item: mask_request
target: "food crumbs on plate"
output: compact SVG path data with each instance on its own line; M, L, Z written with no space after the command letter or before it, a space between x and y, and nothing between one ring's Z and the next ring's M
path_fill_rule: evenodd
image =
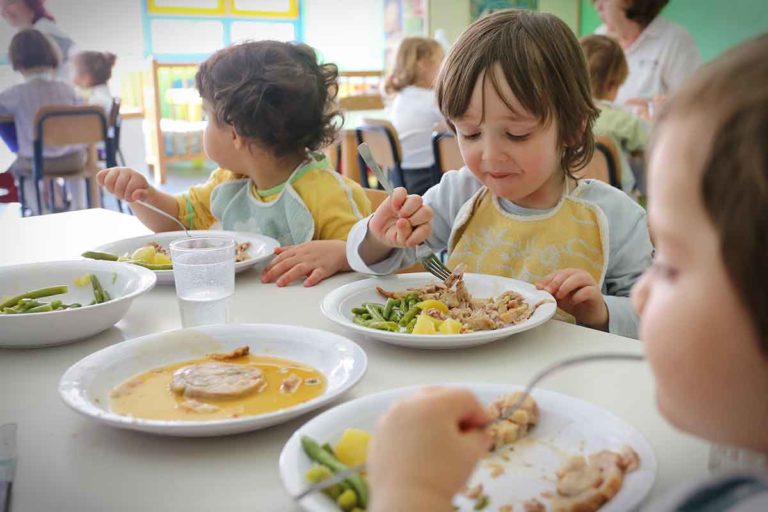
M84 287L90 285L91 281L90 280L90 275L91 274L87 273L83 275L75 278L74 281L75 286L80 287Z
M506 472L502 464L495 462L491 461L486 464L490 471L491 478L497 478Z
M546 512L546 508L541 502L536 499L531 499L523 503L523 510L526 512Z
M212 353L208 355L209 358L215 360L220 361L224 361L244 357L250 354L250 346L241 346L228 353Z
M315 378L308 378L304 379L304 385L309 385L311 386L320 384L321 382L319 379Z
M473 508L475 510L480 511L478 510L483 510L490 504L490 500L489 496L484 494L477 499Z
M280 392L290 394L295 393L297 389L301 386L302 380L298 376L294 374L290 374L287 378L283 380L280 386Z
M499 512L513 512L514 508L513 505L509 504L505 504L499 508Z
M469 499L476 499L482 495L483 491L483 487L482 482L478 484L469 488L462 492L463 495Z

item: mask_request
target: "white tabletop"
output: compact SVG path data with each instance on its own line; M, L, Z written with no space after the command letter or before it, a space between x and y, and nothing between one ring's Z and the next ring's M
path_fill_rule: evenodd
M236 436L202 439L166 438L115 429L97 424L69 410L58 397L57 384L62 373L81 358L108 345L145 334L181 327L173 287L159 286L148 295L134 302L128 314L113 328L90 339L63 346L41 349L0 351L0 423L18 422L18 466L14 488L13 512L64 511L175 511L214 510L273 511L298 510L280 484L277 466L279 453L292 432L312 416L307 416L273 428ZM341 330L322 317L318 303L327 291L361 277L355 274L337 276L309 289L298 286L283 288L261 284L255 271L238 274L233 309L234 321L295 324L338 332L356 341L369 355L369 368L365 377L343 400L399 386L467 381L524 384L538 369L562 357L591 351L612 350L641 351L639 342L555 321L508 339L472 349L449 351L418 351L386 345ZM650 369L634 363L598 364L567 371L546 381L542 387L572 395L608 409L634 425L651 441L660 467L652 496L657 496L671 487L706 475L708 445L673 430L656 411ZM89 210L0 223L2 246L0 264L71 258L98 244L148 232L135 218L102 210Z

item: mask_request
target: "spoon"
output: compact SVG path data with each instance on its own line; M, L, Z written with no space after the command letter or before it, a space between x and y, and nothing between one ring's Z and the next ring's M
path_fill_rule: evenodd
M151 210L171 220L181 227L187 237L192 238L192 236L189 232L184 224L175 217L169 214L161 209L154 206L144 201L140 200L133 201L139 204L146 208Z
M610 360L644 361L644 355L628 353L594 353L568 358L553 364L540 371L531 379L519 398L511 407L505 409L504 415L476 428L485 428L494 423L510 417L523 403L525 399L539 382L550 375L566 368L590 362ZM339 472L326 479L311 485L294 497L298 502L310 494L326 489L347 479L365 470L365 463Z

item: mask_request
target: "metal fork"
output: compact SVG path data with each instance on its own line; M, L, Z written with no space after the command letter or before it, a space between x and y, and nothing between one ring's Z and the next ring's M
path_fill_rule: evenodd
M500 417L475 428L483 429L498 421L511 417L514 413L523 403L526 397L529 396L535 386L548 376L565 368L591 362L611 360L644 361L644 354L618 353L594 353L568 358L553 364L540 371L531 379L518 400L509 408L505 409ZM294 497L298 501L315 492L323 490L347 479L365 470L365 463L337 473L326 479L311 485Z
M416 248L416 253L420 263L424 266L427 271L442 281L446 281L451 275L451 270L446 267L434 253L425 243L420 243ZM376 162L367 144L362 142L358 147L358 151L367 165L372 171L376 177L377 181L382 185L387 193L391 196L394 189L386 175Z

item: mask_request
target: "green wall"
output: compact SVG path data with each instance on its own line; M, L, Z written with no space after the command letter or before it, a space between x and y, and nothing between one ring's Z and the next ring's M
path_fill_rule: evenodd
M714 58L725 50L752 36L768 32L768 0L671 0L662 12L663 16L684 26L695 39L705 61ZM585 35L593 32L601 22L591 0L581 0L580 35Z

